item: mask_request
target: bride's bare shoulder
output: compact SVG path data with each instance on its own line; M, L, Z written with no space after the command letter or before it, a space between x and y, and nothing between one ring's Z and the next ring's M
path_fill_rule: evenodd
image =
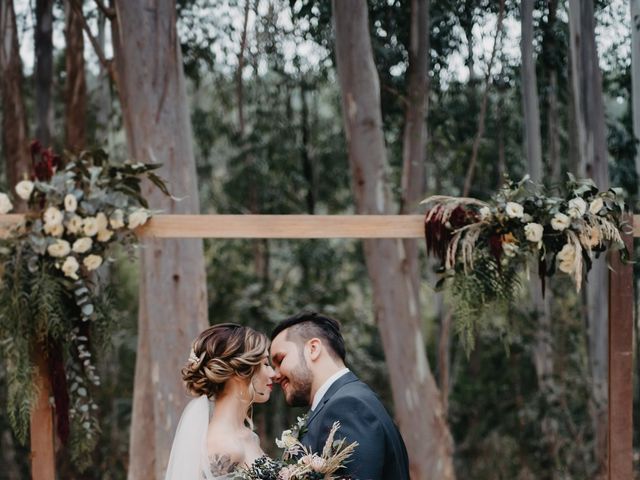
M210 429L207 444L207 450L210 467L210 471L215 475L222 475L233 472L238 466L244 464L245 454L245 450L243 444L237 440L232 432L228 432L222 429Z

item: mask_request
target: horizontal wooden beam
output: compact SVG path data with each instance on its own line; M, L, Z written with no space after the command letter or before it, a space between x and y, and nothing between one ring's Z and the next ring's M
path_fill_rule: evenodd
M174 237L191 238L246 238L301 239L324 238L424 238L424 217L420 215L157 215L139 231L141 235L162 238Z
M144 226L138 230L140 235L158 238L246 238L298 239L332 238L424 238L424 215L244 215L213 215L156 215ZM0 215L0 236L6 235L7 228L19 222L24 217L14 213L13 215ZM634 237L640 237L640 215L634 215Z

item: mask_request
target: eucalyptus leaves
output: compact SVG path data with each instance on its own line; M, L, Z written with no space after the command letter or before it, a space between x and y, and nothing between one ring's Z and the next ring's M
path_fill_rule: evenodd
M9 417L16 433L24 440L34 399L33 376L33 360L37 349L46 356L50 367L57 418L58 435L63 442L70 440L73 456L78 463L86 460L96 441L98 432L97 407L91 397L91 389L100 385L93 358L100 337L108 338L116 309L109 303L108 286L100 285L98 269L110 261L114 245L133 246L136 242L134 229L146 223L151 214L141 192L141 180L146 177L168 195L166 185L152 172L160 165L134 164L112 165L103 151L83 152L77 156L69 154L60 157L34 143L32 149L34 176L16 184L14 201L6 194L0 194L0 214L8 213L21 200L27 203L28 209L24 222L13 229L0 245L0 345L9 385Z

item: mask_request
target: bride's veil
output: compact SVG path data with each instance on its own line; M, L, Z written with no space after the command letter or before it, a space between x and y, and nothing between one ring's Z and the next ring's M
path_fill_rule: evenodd
M213 406L205 394L190 401L184 410L177 428L172 447L165 480L216 480L209 469L207 450L207 432L211 410Z

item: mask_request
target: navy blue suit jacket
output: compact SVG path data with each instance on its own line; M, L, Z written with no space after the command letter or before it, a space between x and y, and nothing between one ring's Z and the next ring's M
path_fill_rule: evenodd
M300 441L314 452L321 452L333 423L338 420L341 424L335 439L346 438L348 444L357 440L359 445L349 460L343 473L359 480L409 480L408 458L406 448L399 431L378 397L368 386L357 378L352 372L348 372L333 383L320 402L310 414L307 423L307 430Z

